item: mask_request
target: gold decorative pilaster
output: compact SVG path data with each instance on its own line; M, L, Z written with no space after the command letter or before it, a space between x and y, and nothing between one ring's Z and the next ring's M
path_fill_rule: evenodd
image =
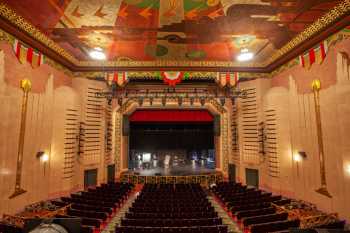
M230 150L229 149L228 130L228 124L229 126L228 119L228 115L225 111L225 113L222 113L222 123L221 128L222 130L221 134L222 140L222 151L223 155L222 156L223 162L223 166L222 171L223 169L224 174L228 174L229 155Z
M122 132L121 121L122 121L121 114L118 112L116 112L115 119L115 150L114 155L115 157L114 162L115 160L115 165L118 174L122 171L121 160L121 130Z
M15 188L14 192L9 198L11 199L26 192L21 186L22 168L23 161L23 157L24 139L25 135L26 119L27 111L28 95L30 91L32 86L31 81L27 79L23 79L20 83L20 86L23 91L22 106L21 118L20 131L18 147L17 163L16 174Z
M321 186L320 188L315 191L330 198L332 197L328 191L327 189L326 176L325 163L324 148L323 137L321 121L320 102L320 101L319 93L321 86L320 80L317 79L312 81L312 88L314 96L315 109L316 119L316 126L317 130L318 146L319 154L320 166Z

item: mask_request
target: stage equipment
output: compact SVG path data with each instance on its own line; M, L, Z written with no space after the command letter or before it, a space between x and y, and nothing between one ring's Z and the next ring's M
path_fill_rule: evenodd
M118 99L117 103L121 106L125 101L123 100L135 99L141 106L145 100L149 100L151 106L155 99L159 99L164 107L168 100L172 100L178 103L179 106L183 105L184 101L188 101L192 106L196 100L203 106L209 101L214 99L223 106L225 103L225 99L227 98L231 99L233 105L236 98L246 98L247 94L246 90L235 87L234 88L230 87L221 88L217 87L213 88L203 87L199 88L187 87L181 87L161 89L139 89L124 87L120 87L116 88L111 88L110 91L104 92L97 92L95 97L106 98L109 102L113 99Z

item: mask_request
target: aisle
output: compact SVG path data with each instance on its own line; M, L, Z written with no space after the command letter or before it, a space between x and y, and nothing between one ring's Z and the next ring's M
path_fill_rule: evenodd
M100 232L102 233L115 233L115 227L120 224L122 218L124 218L128 210L129 209L136 198L138 194L137 188L136 187L133 191L133 192L128 199L124 204L122 207L112 219L105 228L105 229Z
M212 195L208 194L208 199L211 203L215 210L218 214L218 216L222 218L223 224L227 225L229 233L242 233L238 226L232 219L228 214L222 207L215 199Z

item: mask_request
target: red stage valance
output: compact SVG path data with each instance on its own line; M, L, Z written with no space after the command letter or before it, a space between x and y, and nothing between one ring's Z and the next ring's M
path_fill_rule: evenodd
M208 111L204 110L136 110L129 118L130 122L211 122L213 121L213 117Z

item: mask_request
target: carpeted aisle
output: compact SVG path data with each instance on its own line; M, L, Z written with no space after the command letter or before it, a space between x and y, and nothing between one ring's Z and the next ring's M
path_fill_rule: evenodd
M232 219L228 214L222 207L215 199L212 195L208 195L208 199L211 203L215 210L218 214L218 216L222 218L223 224L227 225L230 233L242 233L238 226Z
M115 227L120 224L122 217L123 219L125 215L128 210L129 209L136 198L138 194L138 193L135 189L132 194L131 193L128 199L121 208L118 212L111 220L105 228L101 233L115 233Z

